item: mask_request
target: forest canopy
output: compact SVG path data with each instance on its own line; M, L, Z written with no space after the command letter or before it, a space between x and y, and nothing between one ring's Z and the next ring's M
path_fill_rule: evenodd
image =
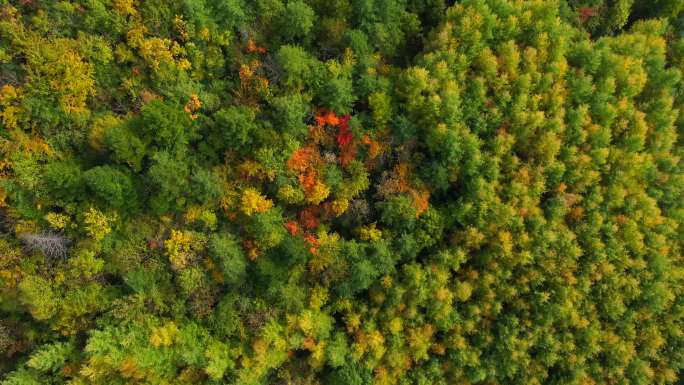
M86 384L387 385L507 384L630 385L684 384L684 1L675 0L0 0L0 385Z

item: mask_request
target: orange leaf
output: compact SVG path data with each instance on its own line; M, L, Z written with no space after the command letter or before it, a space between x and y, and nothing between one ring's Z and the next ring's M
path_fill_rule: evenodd
M295 235L299 233L299 225L294 221L288 221L284 226L290 234L294 236Z
M311 168L309 168L304 171L304 173L300 174L298 178L300 183L305 191L309 192L313 190L316 185L316 171Z
M328 112L325 116L325 120L327 124L332 126L336 126L340 124L340 120L335 113L331 111L332 112Z
M315 118L316 122L318 126L322 126L325 125L326 121L326 117L322 115L316 115Z
M288 167L294 171L303 172L318 160L318 155L314 148L310 147L304 147L297 150L293 153L291 157L288 161Z

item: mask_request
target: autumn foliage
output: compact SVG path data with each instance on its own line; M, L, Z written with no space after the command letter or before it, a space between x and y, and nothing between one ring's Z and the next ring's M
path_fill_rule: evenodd
M0 385L68 384L73 385L193 384L288 385L542 385L681 385L684 377L684 55L684 2L680 0L250 0L98 0L76 1L0 0Z

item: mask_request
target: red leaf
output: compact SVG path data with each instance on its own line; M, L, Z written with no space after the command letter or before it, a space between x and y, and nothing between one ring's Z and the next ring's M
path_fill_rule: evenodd
M353 134L350 132L340 132L337 136L337 142L340 147L344 147L351 143L353 139Z
M319 221L316 214L316 209L312 207L304 209L300 213L300 221L303 226L308 229L313 229L319 225Z
M347 124L345 122L345 125L340 125L340 126L337 137L337 142L340 147L344 147L353 141L353 134L349 129Z
M596 8L592 7L583 7L579 9L579 13L580 19L583 22L587 21L589 18L594 17L598 15L598 11Z
M340 128L348 129L349 127L349 125L348 124L351 118L351 115L347 114L339 118L339 122Z

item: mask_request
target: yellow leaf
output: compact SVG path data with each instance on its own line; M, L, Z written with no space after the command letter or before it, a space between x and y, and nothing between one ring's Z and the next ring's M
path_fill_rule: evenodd
M169 346L173 344L176 338L179 333L179 329L174 322L169 322L164 325L160 327L155 328L152 333L150 337L150 342L153 346L157 347L164 346Z
M241 200L243 213L249 216L253 215L255 213L261 213L266 211L273 206L273 202L262 195L254 188L248 188L243 191Z

